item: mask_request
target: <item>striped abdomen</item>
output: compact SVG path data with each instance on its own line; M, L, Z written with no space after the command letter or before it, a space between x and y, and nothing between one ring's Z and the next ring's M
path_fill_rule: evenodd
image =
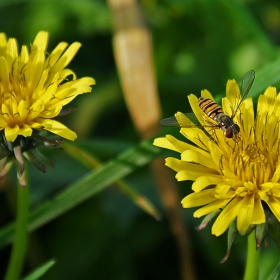
M201 108L203 112L211 118L215 120L215 118L218 114L223 113L223 111L221 107L215 102L212 100L208 98L199 97L198 104L200 108Z
M198 104L204 113L214 120L218 123L218 127L223 131L225 136L228 138L232 138L240 132L240 127L236 124L234 123L232 118L224 113L222 109L217 103L212 100L208 98L199 97Z

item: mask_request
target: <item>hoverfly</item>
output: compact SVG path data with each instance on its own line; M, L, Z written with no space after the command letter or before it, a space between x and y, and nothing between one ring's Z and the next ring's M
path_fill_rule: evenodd
M161 120L160 123L165 126L190 127L194 126L201 127L210 127L214 129L218 128L222 130L226 138L232 138L240 132L240 128L233 120L236 114L240 108L245 98L250 90L255 78L255 70L250 70L241 77L237 83L241 94L238 95L234 85L230 90L235 97L236 98L234 106L232 109L232 115L230 116L224 113L223 109L214 101L208 98L200 97L198 100L198 104L202 111L209 117L214 120L216 124L208 125L202 125L190 124L190 122L185 123L178 122L175 116ZM185 114L188 118L193 116L195 114L189 113L191 114Z

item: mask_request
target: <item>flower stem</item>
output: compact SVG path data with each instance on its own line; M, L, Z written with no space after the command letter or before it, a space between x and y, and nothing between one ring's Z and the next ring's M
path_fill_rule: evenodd
M248 238L247 257L246 263L246 267L245 271L244 280L258 280L259 272L259 266L260 254L260 250L256 250L256 244L255 235L255 231L252 231Z
M22 188L18 182L17 195L17 204L16 223L14 239L14 243L12 248L11 255L5 277L5 280L15 280L19 279L22 269L23 264L25 259L25 255L27 246L28 221L29 205L29 198L28 181L25 188ZM25 180L24 176L26 171L24 171L21 177Z

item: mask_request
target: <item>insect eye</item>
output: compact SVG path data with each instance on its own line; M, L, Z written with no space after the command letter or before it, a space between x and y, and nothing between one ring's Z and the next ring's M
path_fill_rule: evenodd
M240 127L236 124L234 124L234 127L238 134L240 131Z
M228 138L232 138L232 137L240 132L240 127L236 124L231 125L233 126L228 127L225 131L224 135Z
M225 130L224 135L228 138L232 138L233 136L233 131L231 127L229 127Z

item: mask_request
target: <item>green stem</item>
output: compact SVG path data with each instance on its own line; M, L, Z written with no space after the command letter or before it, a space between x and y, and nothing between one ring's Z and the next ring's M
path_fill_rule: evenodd
M247 256L245 273L244 278L244 280L258 280L259 272L260 251L261 250L256 250L256 244L255 235L255 231L254 231L249 235L248 239Z
M18 183L17 194L17 206L15 234L14 238L14 242L9 263L6 274L4 280L15 280L19 279L22 269L23 264L25 259L25 255L27 246L27 237L28 235L27 230L28 226L29 202L29 195L28 182L26 182L26 187L22 188ZM25 170L22 176L25 176Z

